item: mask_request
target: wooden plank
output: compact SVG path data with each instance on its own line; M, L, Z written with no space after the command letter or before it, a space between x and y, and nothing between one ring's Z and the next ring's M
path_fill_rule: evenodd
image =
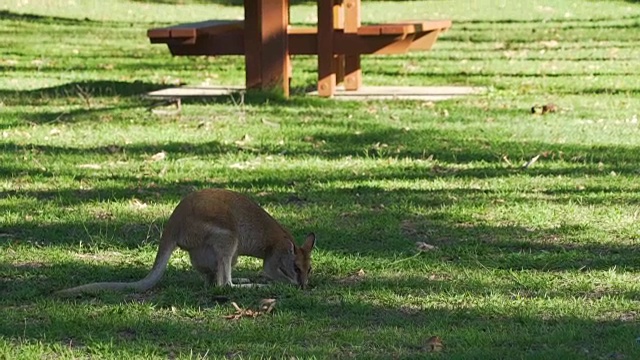
M410 20L408 21L397 22L391 23L366 25L359 27L357 33L364 36L391 35L404 35L419 32L424 32L434 30L445 30L451 27L451 20Z
M333 17L333 0L318 0L318 4L317 8L318 16L317 49L318 59L318 95L325 97L330 97L335 93L336 83L336 74L334 68L334 31L333 26L334 22Z
M336 36L334 43L334 49L335 53L349 55L372 54L401 54L407 52L413 39L413 35L405 36L388 35L368 36L362 36L355 34L343 34Z
M345 55L345 72L350 67L346 65L348 56L354 56L370 54L400 54L414 49L417 40L422 42L422 38L414 39L413 35L402 37L392 35L382 36L360 36L356 34L336 34L333 45L334 54ZM246 34L240 30L201 38L193 44L187 44L180 39L163 40L162 43L166 43L173 48L172 53L176 55L207 55L211 56L224 55L245 55L245 47L244 41ZM318 38L316 32L312 32L307 28L302 33L294 32L289 34L289 53L296 55L316 55L318 51ZM345 83L347 80L347 73L345 73ZM251 52L251 46L246 50ZM414 50L422 50L418 47ZM258 86L253 88L262 88ZM416 34L416 38L420 35Z
M159 39L170 38L170 29L168 28L153 28L155 29L151 29L147 30L147 37L153 41L153 39Z
M344 29L345 33L357 33L358 29L361 25L361 0L345 0L343 5L344 9Z
M441 32L440 30L430 30L432 31L422 32L416 34L408 51L427 51L431 49L437 40L438 37Z
M234 30L243 29L244 23L242 20L210 20L199 22L178 24L166 27L149 29L147 32L147 36L152 39L157 38L164 38L177 37L181 38L198 36L208 34L217 34Z
M192 38L194 39L194 41L197 36L197 30L194 28L172 28L170 31L172 39L173 38Z
M243 31L237 31L227 32L222 34L199 38L194 44L186 44L178 39L171 39L166 42L173 56L197 56L204 55L208 56L231 55L245 55L244 39L245 35Z
M387 24L389 25L384 25L380 27L381 33L383 35L403 35L412 34L416 32L416 26L412 24Z

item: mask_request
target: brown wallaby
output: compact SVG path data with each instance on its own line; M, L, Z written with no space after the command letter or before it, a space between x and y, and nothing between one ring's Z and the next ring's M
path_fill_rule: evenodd
M173 251L178 247L188 252L193 266L197 271L204 274L207 284L235 286L232 281L231 270L239 255L246 255L263 259L263 270L265 275L273 280L293 283L304 289L307 285L309 273L311 269L311 252L315 244L315 235L311 232L302 246L297 246L291 234L254 201L238 193L221 189L207 189L188 194L177 206L171 215L163 231L155 261L148 275L141 280L133 282L109 282L93 283L58 291L58 295L71 295L83 292L94 292L102 290L124 290L145 291L156 285L162 277Z

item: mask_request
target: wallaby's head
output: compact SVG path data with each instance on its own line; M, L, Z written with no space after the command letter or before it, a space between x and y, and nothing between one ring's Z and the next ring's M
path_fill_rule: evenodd
M274 280L292 283L299 286L304 290L307 286L309 275L311 271L311 252L315 245L315 234L310 233L302 246L297 246L292 242L290 248L285 251L275 254L272 258L265 262L264 271L267 276Z

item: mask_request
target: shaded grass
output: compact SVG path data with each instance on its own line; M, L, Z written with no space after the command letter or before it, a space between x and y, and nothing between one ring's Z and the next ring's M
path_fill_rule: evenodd
M71 357L124 358L284 358L515 358L638 358L639 239L638 87L640 60L637 32L640 6L626 1L494 2L478 1L467 4L438 1L365 3L364 22L414 17L415 9L429 9L429 17L453 17L455 27L439 40L433 52L363 58L366 84L481 85L489 88L487 94L436 104L398 101L376 102L340 102L296 96L288 100L257 94L216 99L185 100L178 116L156 116L143 93L179 83L242 84L244 77L241 57L171 58L165 47L148 45L144 30L165 23L241 16L241 6L191 1L181 6L151 2L108 1L98 6L92 1L47 0L47 4L0 2L0 117L0 356L10 358ZM177 202L188 192L207 187L224 187L250 194L298 237L315 230L319 238L310 292L280 286L257 289L205 289L182 251L176 253L159 287L143 294L108 294L64 301L52 297L51 291L91 281L137 279L149 271L163 224ZM253 308L265 296L279 299L274 316L235 322L221 319L233 311L221 296ZM299 56L293 59L295 89L314 85L315 58ZM291 10L295 23L312 24L315 9L302 1ZM256 278L260 262L242 258L235 275ZM446 346L443 355L425 353L424 343L431 335L441 336ZM556 102L562 111L546 116L530 116L531 105ZM416 241L437 245L437 251L416 254ZM538 154L540 159L527 170L521 166ZM154 161L152 155L165 151L166 160Z

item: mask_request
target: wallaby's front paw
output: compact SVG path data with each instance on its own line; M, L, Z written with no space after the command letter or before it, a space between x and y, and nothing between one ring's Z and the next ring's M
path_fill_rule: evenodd
M266 284L252 283L244 283L242 284L235 284L231 285L234 287L251 288L258 287L262 287L267 286Z
M235 278L231 281L236 284L247 284L251 282L250 279L246 278Z

